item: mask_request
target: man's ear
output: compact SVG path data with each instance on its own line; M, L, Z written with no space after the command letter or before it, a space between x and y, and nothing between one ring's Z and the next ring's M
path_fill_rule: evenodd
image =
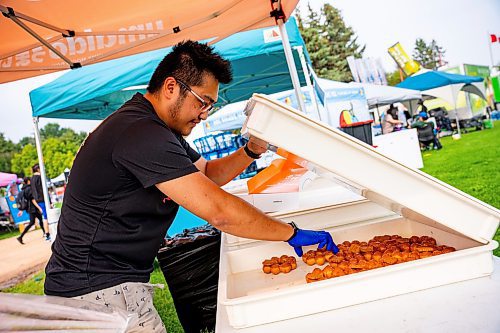
M176 80L172 77L167 77L164 82L162 88L162 92L165 98L170 99L176 98L175 97L177 93L176 91L177 89L177 84Z

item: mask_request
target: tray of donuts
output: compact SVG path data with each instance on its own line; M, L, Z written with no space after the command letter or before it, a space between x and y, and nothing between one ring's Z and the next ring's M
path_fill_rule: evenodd
M380 221L366 221L350 225L325 228L331 234L339 249L337 254L312 246L303 248L304 255L298 258L286 243L262 242L250 247L231 249L227 248L222 252L221 275L219 286L223 291L220 303L226 309L231 326L238 328L258 325L346 307L457 282L490 275L493 269L491 251L499 245L494 241L478 242L454 230L430 223L426 224L403 218L393 218ZM301 304L305 306L294 307L290 304Z
M456 251L454 247L446 245L438 245L434 237L422 236L403 237L399 235L385 235L374 237L367 242L358 240L346 241L338 245L339 251L335 254L331 251L320 248L308 251L302 255L302 261L309 266L325 266L321 269L317 267L305 276L306 282L309 283L356 273L378 268L435 256ZM262 273L277 275L281 273L288 273L297 268L296 257L283 255L279 257L273 257L262 262Z
M367 242L355 240L351 241L345 241L338 245L339 251L335 255L333 252L322 249L310 250L302 256L302 260L309 266L325 266L322 268L315 267L305 278L307 283L319 281L388 266L444 254L456 251L454 247L446 245L437 245L436 241L433 237L425 236L420 236L403 237L399 235L385 235L381 236L376 236Z

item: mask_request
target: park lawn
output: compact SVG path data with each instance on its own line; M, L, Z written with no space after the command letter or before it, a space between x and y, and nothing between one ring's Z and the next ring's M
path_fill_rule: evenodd
M429 151L423 152L424 167L423 171L499 209L500 207L500 199L497 188L500 187L500 174L494 167L500 163L500 122L495 122L495 128L463 134L461 139L456 141L449 137L441 138L444 149L437 151ZM155 306L170 333L183 333L182 327L179 323L173 302L158 264L155 261L155 267L150 279L150 283L161 283L166 285L164 290L156 289L154 300ZM43 294L43 284L45 275L42 271L24 282L3 291L13 293ZM500 242L500 227L493 238ZM500 249L496 249L493 254L500 257ZM450 209L448 206L442 209Z
M444 149L436 151L427 151L423 152L423 156L424 166L423 171L449 184L478 199L487 203L496 208L500 208L500 174L498 167L500 164L500 121L496 121L493 128L485 130L472 132L463 134L460 140L454 140L449 136L440 139ZM500 227L493 238L500 242ZM497 248L493 253L500 258L500 248ZM443 209L452 209L452 207L443 207Z
M0 240L12 237L16 237L20 235L19 229L14 229L16 230L8 231L7 231L0 233Z

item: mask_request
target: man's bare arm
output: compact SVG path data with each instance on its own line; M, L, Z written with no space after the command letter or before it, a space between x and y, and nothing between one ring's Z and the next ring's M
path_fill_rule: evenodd
M268 216L263 213L243 200L224 191L216 184L200 172L197 172L172 180L161 183L156 185L162 192L183 207L208 222L221 231L241 237L264 240L287 241L293 234L293 229L290 225Z

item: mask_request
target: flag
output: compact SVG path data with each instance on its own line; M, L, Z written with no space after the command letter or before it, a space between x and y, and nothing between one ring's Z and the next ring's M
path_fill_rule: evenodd
M390 55L395 61L401 69L407 77L419 71L420 69L420 64L411 58L405 51L399 42L389 48L388 51Z
M496 35L492 34L490 34L491 42L492 43L498 42L500 41L498 37Z

